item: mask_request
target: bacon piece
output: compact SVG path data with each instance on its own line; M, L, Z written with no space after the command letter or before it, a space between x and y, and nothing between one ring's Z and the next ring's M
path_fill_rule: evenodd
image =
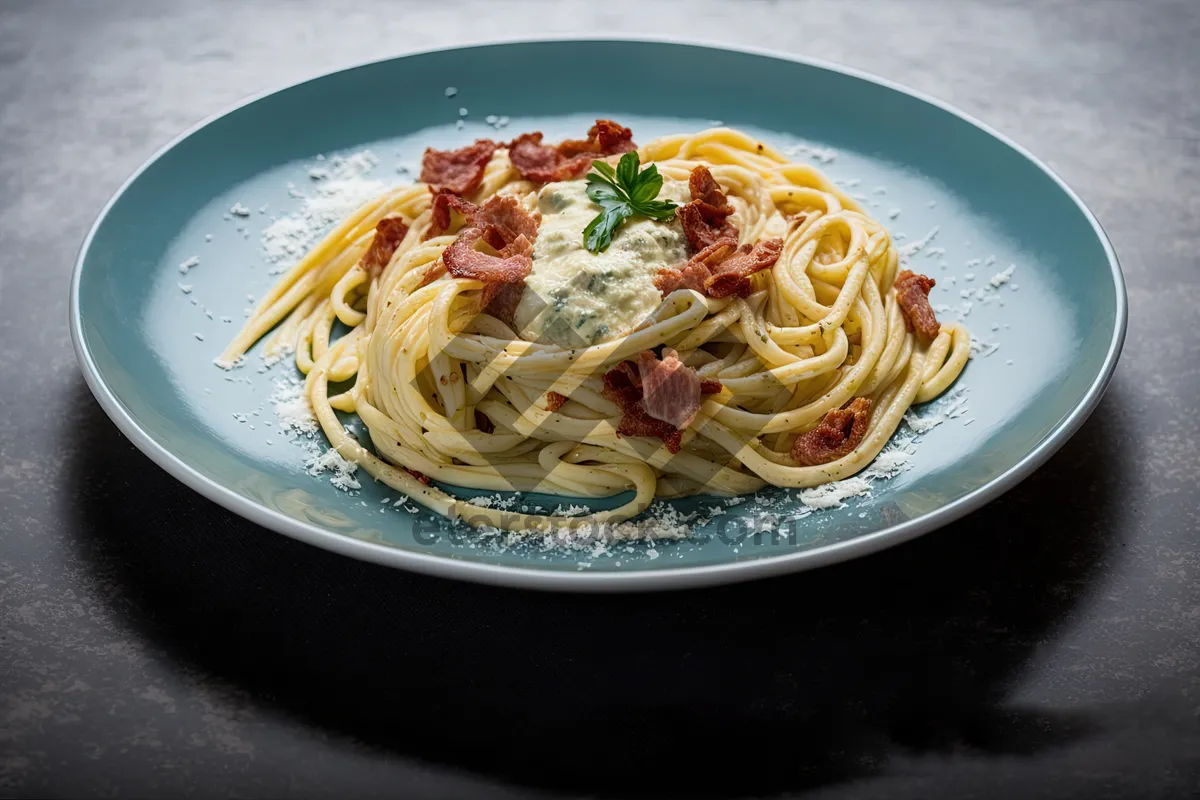
M596 158L625 153L637 149L632 140L632 131L609 120L597 120L595 125L589 128L587 140L567 140L555 147L542 144L543 134L539 132L525 133L508 144L510 161L525 179L541 183L568 180L579 177L586 173Z
M791 457L802 466L814 466L831 462L846 456L863 440L869 426L871 402L868 398L859 397L853 399L846 407L828 412L817 427L799 436L792 445Z
M717 214L731 215L735 209L729 204L726 196L706 166L700 165L693 169L689 177L689 188L692 199L707 205Z
M723 238L705 248L695 255L681 268L665 268L658 271L655 280L655 284L665 296L680 288L692 289L707 295L706 283L712 277L715 266L735 253L738 244L734 238Z
M678 453L681 448L682 438L682 431L673 427L668 423L649 416L639 401L622 407L622 415L617 430L619 436L657 438L664 443L670 453Z
M682 431L693 421L701 405L700 379L694 370L684 365L675 350L665 347L662 360L658 359L652 351L644 351L639 355L638 367L642 383L643 404L649 416L663 421Z
M640 373L636 365L628 361L621 361L607 372L605 376L606 385L619 388L632 387L638 390L636 399L641 400L641 380ZM610 376L613 377L610 383Z
M427 148L423 154L420 181L429 184L432 191L436 193L446 191L459 195L464 195L475 191L481 184L486 167L499 145L489 139L479 139L474 144L452 151L441 151Z
M443 251L442 258L449 272L455 276L479 280L486 283L515 283L524 279L531 268L531 260L526 253L517 253L506 256L493 256L475 249L475 245L483 236L483 231L478 228L468 228L461 231L453 243ZM527 240L523 244L529 246Z
M705 283L712 275L712 266L733 254L737 247L736 239L729 238L719 240L695 255L681 268L664 268L659 270L655 278L655 285L665 297L672 292L682 288L691 289L705 294Z
M622 361L604 375L605 390L603 395L621 408L622 414L616 432L621 436L658 438L663 441L670 453L677 453L681 446L682 432L666 422L650 417L646 412L642 402L641 380L637 369L630 362Z
M711 274L717 271L718 267L727 259L734 255L738 248L737 240L733 238L723 238L698 252L689 259L688 264L694 266L701 266Z
M613 121L601 119L588 131L589 140L595 140L598 144L598 152L606 155L623 154L637 149L632 140L632 130Z
M927 343L933 340L940 333L940 325L929 302L928 295L931 288L935 286L935 280L924 275L905 270L898 275L894 284L898 304L903 312L910 330L915 330L919 338Z
M499 250L498 253L502 258L509 258L513 256L524 256L531 257L533 249L533 243L522 234Z
M660 291L664 298L671 293L680 289L690 289L703 294L705 281L711 276L710 271L702 264L697 265L689 261L683 268L664 268L659 270L654 280L655 285Z
M637 149L632 140L632 130L610 120L597 120L595 125L589 128L587 140L565 140L556 147L557 151L564 156L570 158L583 154L596 155L610 155L621 154Z
M721 298L733 295L744 297L749 294L751 287L749 276L759 271L770 268L777 261L782 249L782 239L775 238L754 245L746 244L738 248L735 239L721 239L697 253L681 268L666 268L659 271L655 279L655 284L665 296L671 292L681 288L693 289L714 298Z
M745 244L730 257L717 263L712 269L715 274L705 282L706 293L711 297L720 298L736 294L744 298L749 294L751 287L749 276L755 273L772 267L778 259L784 242L777 238L757 243L756 245Z
M408 225L400 217L390 217L380 220L377 224L374 236L367 252L363 257L360 263L372 278L377 277L389 263L396 249L406 236L409 229Z
M431 483L430 478L426 475L416 470L406 467L404 470L417 480L423 484L428 485Z
M736 240L739 234L737 228L727 221L726 215L714 212L714 207L702 201L695 200L680 207L676 213L681 223L691 251L700 252L723 239L730 238Z
M448 190L441 190L434 195L431 208L431 223L424 236L423 241L439 236L448 230L451 224L451 210L456 211L466 219L469 224L473 224L479 209L475 204L460 197Z
M682 431L665 422L649 416L640 402L636 402L622 407L622 416L617 429L618 436L657 438L664 443L670 453L678 453L681 448L682 438Z
M735 211L707 167L701 165L693 169L689 178L689 188L692 201L678 209L677 215L680 220L692 252L700 252L727 238L737 240L739 235L738 229L726 220Z
M545 183L577 176L574 171L579 167L573 162L568 162L556 149L542 144L543 134L539 132L523 134L508 144L510 161L524 178L536 182Z
M546 406L549 411L554 412L558 411L567 400L568 398L560 393L553 391L551 391L546 394Z
M467 228L460 232L454 242L443 251L442 258L448 271L456 277L478 280L484 283L480 307L490 314L492 301L500 298L506 306L511 300L512 287L523 290L523 282L533 266L529 253L533 245L522 235L494 256L475 249L475 245L485 234L480 228ZM504 314L503 310L497 309L498 314ZM507 317L511 321L511 309Z
M485 288L483 309L490 315L512 327L514 323L515 313L526 288L524 282L518 283L503 283L494 288L490 287Z
M693 369L682 364L674 350L665 349L665 360L659 361L652 351L641 352L637 366L624 360L604 374L605 389L603 394L622 409L622 416L617 429L618 435L627 436L660 438L672 454L678 452L681 445L682 429L692 422L703 395L720 393L722 387L719 381L699 378ZM657 413L683 423L679 428L673 422L651 415ZM690 409L689 413L679 414L680 408Z
M425 235L425 240L441 235L449 228L451 221L450 209L455 210L464 217L466 226L483 229L483 239L499 251L523 235L530 241L536 240L540 218L529 215L515 198L504 196L493 196L481 207L444 190L435 195L431 213L431 224Z
M484 239L497 249L514 244L521 236L531 243L537 238L540 218L536 219L525 211L515 198L507 196L493 196L476 213L473 225L485 229Z

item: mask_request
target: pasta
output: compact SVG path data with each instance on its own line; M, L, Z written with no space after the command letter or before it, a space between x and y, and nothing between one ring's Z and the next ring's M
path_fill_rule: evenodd
M813 487L847 477L865 468L883 448L910 407L941 395L956 379L967 362L971 337L960 324L935 326L926 338L895 289L900 257L886 229L813 166L790 162L776 150L737 130L720 128L660 138L636 149L640 162L656 166L666 196L682 198L692 175L712 175L733 213L717 218L733 227L745 259L754 245L779 241L751 252L774 264L737 279L740 290L726 295L681 286L661 296L645 282L658 279L632 268L592 273L587 293L578 277L600 261L577 244L584 233L558 205L594 213L599 209L581 196L583 181L534 182L514 165L516 143L469 155L480 164L476 175L465 158L453 174L467 206L502 197L539 224L531 268L513 318L492 312L489 282L448 272L449 250L460 237L443 224L461 200L446 192L449 208L435 208L435 195L424 182L395 188L368 202L303 257L262 300L217 363L230 368L262 337L269 359L293 353L322 432L342 457L437 513L476 525L521 532L610 525L634 518L655 500L696 494L739 495L768 486ZM635 383L639 358L653 368L684 370L707 388L684 425L644 420L676 432L677 453L665 436L629 435L610 374L624 362ZM471 489L533 491L574 498L608 497L632 491L627 503L580 517L514 514L456 498L428 480ZM679 220L639 219L615 235L613 249L646 234L661 249L635 255L669 271L684 246ZM334 411L355 412L369 430L374 452L349 434ZM572 154L564 146L551 167L570 170ZM498 262L520 246L484 248ZM606 264L636 258L616 249ZM641 372L647 406L653 385ZM615 165L618 153L594 155ZM350 330L335 337L337 321ZM474 249L472 239L453 253Z

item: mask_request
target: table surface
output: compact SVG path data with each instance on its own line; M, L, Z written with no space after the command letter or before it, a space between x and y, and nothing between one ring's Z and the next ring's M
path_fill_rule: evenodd
M1182 797L1200 789L1200 560L1197 556L1200 364L1200 2L836 2L384 2L160 4L107 0L103 3L7 2L0 6L0 597L0 794L363 797L796 796L878 798ZM935 534L877 556L803 575L714 590L622 597L556 596L457 584L354 562L271 533L235 517L176 483L124 440L88 394L72 354L66 323L69 272L80 240L107 198L146 157L185 127L248 94L370 57L478 38L585 31L679 35L764 46L837 61L891 78L954 103L1037 152L1077 190L1106 226L1124 266L1132 309L1128 341L1109 393L1088 423L1045 467L998 501Z

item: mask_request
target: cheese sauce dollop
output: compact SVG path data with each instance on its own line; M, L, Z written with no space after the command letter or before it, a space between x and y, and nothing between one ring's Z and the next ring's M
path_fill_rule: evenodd
M660 268L677 266L687 260L686 239L678 219L660 222L644 218L628 219L616 232L609 247L598 255L590 252L584 247L583 230L602 209L587 196L585 180L548 183L539 193L538 204L542 219L534 249L532 268L514 318L519 335L526 340L553 343L565 348L583 347L621 337L635 330L661 304L661 294L653 282ZM689 198L687 183L665 180L657 199L686 203Z

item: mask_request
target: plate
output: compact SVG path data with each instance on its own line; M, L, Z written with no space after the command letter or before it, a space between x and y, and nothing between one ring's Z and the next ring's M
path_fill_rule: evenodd
M391 566L468 580L550 589L618 590L708 585L801 570L868 554L941 526L983 505L1028 475L1066 441L1096 406L1114 369L1126 329L1126 297L1118 261L1097 220L1062 180L1020 146L942 102L853 70L784 55L678 42L588 39L497 43L413 54L338 71L261 96L197 125L153 156L109 201L83 243L71 287L71 331L84 376L101 405L133 442L168 472L204 495L256 523L332 551ZM211 363L244 319L244 309L276 280L259 236L275 217L295 212L319 182L312 174L353 153L373 153L371 178L392 183L417 164L424 146L452 148L484 135L499 139L541 129L551 141L577 135L599 116L633 127L637 141L726 123L819 166L859 197L911 252L912 266L938 279L932 302L951 307L986 346L975 355L949 396L918 416L945 420L917 438L907 470L832 508L813 510L793 491L770 489L733 506L709 497L679 501L677 512L711 520L686 540L578 550L480 536L401 501L394 491L368 480L352 495L306 470L307 448L283 434L267 401L276 382L296 373L290 362L261 368L253 350L250 365L227 374ZM518 505L554 507L562 500L532 495L511 500ZM1011 264L1011 280L991 284Z

